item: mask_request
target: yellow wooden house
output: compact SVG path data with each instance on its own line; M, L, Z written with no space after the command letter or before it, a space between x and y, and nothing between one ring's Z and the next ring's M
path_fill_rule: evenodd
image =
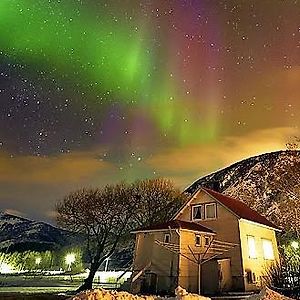
M155 293L166 294L174 292L175 288L179 285L191 292L206 294L214 294L229 291L253 291L263 286L266 268L279 259L275 232L281 230L265 218L239 200L227 196L206 188L201 188L188 200L173 218L168 222L136 230L136 240L131 288L134 293Z

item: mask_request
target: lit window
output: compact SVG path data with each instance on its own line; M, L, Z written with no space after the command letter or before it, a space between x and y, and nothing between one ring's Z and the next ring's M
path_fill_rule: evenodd
M203 219L202 216L202 205L195 205L197 206L193 206L192 209L192 219L195 220L199 220Z
M211 204L206 204L205 207L205 218L208 219L215 219L216 217L216 203L209 203Z
M164 237L164 243L170 243L170 234L165 234Z
M201 235L195 235L195 245L197 246L201 246Z
M257 257L256 254L255 240L253 236L247 236L248 250L249 254L249 258L255 258Z
M263 239L262 238L262 243L264 258L265 259L273 260L274 259L274 255L272 242L271 240Z

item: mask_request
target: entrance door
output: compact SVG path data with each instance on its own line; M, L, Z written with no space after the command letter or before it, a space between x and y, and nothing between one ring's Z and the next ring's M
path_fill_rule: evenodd
M147 272L146 274L145 272L145 276L143 279L141 288L141 292L147 294L155 294L157 291L157 274L151 272Z
M218 268L219 288L219 292L221 292L230 291L232 286L231 264L230 259L219 259L218 262Z

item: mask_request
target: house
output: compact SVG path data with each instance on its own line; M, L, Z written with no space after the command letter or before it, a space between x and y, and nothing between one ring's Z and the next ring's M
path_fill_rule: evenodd
M266 268L279 259L275 232L281 230L265 218L240 201L209 189L201 188L189 199L169 222L135 230L136 240L131 288L134 293L171 293L179 285L191 292L206 294L214 294L226 291L251 291L260 288L264 283L264 276Z

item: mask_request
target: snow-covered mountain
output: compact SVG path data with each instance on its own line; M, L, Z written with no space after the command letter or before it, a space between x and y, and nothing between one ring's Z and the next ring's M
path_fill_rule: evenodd
M41 251L58 249L72 244L77 239L70 232L57 228L47 223L34 221L17 216L1 212L0 213L0 251L8 252L9 251L21 251L32 250Z
M296 233L300 232L300 151L296 150L287 150L263 154L243 160L216 172L208 175L197 180L185 190L188 193L192 194L201 186L209 188L227 194L243 201L275 223L287 230Z

